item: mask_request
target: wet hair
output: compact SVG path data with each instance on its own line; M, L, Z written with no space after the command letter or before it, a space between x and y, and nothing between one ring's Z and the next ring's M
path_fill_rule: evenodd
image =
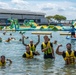
M12 35L12 33L9 34Z
M3 56L2 54L1 58L4 57L5 58L4 54Z
M71 43L67 43L66 46L69 45L71 46Z
M27 44L26 48L29 47L30 48L29 44L28 46Z
M44 38L49 36L45 35Z

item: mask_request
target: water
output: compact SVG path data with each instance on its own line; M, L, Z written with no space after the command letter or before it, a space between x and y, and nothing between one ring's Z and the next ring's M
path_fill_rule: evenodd
M5 40L9 37L11 37L9 34L12 33L12 37L13 37L17 38L16 39L16 41L12 41L9 43L7 43L3 41L4 42L0 43L0 56L3 55L7 56L5 57L11 59L13 63L12 62L11 66L8 66L8 64L4 67L0 67L0 75L76 75L75 72L76 74L76 65L65 66L65 63L62 57L63 56L60 56L55 53L55 60L48 59L46 60L43 59L43 53L41 51L41 44L43 41L43 35L40 36L40 42L37 47L37 49L40 53L42 55L38 56L35 56L34 59L23 59L22 56L25 51L25 47L22 43L18 41L21 37L22 36L18 33L20 32L7 32L6 35L3 35L3 33L1 30L0 35L3 39L3 40ZM52 34L53 38L49 38L52 39L49 41L54 42L52 41L57 40L59 44L60 44L64 45L60 48L60 51L66 50L66 45L69 41L72 45L72 49L76 50L76 41L74 40L68 40L64 39L67 37L65 36L60 36L60 34L59 34L60 32L52 32ZM30 39L32 39L34 42L35 44L37 41L37 35L31 34L32 31L28 31L23 35L28 36L29 36L29 39L24 41L28 44ZM54 44L53 47L54 45L54 49L56 52L57 45Z

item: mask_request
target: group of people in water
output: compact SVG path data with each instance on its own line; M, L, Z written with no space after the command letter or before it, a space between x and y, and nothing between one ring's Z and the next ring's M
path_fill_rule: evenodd
M59 47L56 48L56 54L61 55L62 55L64 60L65 60L65 64L67 65L71 64L75 64L76 52L76 51L72 50L72 48L71 43L67 43L66 46L67 50L65 52L65 50L61 52L60 50L59 52L59 49L62 45L61 44L57 46ZM42 42L41 47L41 51L44 52L44 59L49 59L47 58L54 59L55 59L55 55L54 52L55 52L53 48L53 43L51 43L49 38L46 34L44 37L44 42ZM29 45L26 45L24 42L24 35L22 38L22 42L26 47L26 51L23 55L22 57L25 58L33 58L35 54L36 55L41 55L37 52L36 51L36 47L38 44L40 40L40 36L38 34L38 42L35 44L34 45L32 40L31 40ZM54 41L55 45L57 42L58 41Z
M25 46L25 50L27 50L23 53L22 57L25 58L29 59L34 58L34 55L40 55L40 54L36 49L36 48L40 41L40 35L38 35L38 42L34 44L32 39L31 41L30 39L30 44L26 44L25 41L24 37L25 38L27 39L30 38L23 35L22 36L21 41L24 46ZM53 46L53 44L57 44L57 42L55 39L54 43L50 42L50 38L46 35L44 35L43 39L44 37L44 40L41 45L41 50L44 54L44 59L49 59L47 58L54 59L55 59L55 52ZM69 65L70 64L74 64L75 62L76 55L76 51L72 50L71 45L71 43L67 43L66 46L67 50L66 48L66 52L65 50L61 52L59 49L62 45L61 44L57 46L59 47L56 48L56 54L61 55L62 55L65 61L65 64ZM6 61L9 61L11 65L12 61L9 59L5 59L5 57L3 54L0 58L0 66L2 66L6 65ZM12 38L11 37L11 39L12 39Z

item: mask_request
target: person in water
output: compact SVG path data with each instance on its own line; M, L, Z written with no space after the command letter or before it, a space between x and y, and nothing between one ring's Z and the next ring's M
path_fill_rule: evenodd
M3 54L0 58L0 66L5 66L7 61L9 61L9 65L13 62L9 59L6 59L6 58Z
M12 36L12 33L10 33L10 36Z
M26 48L26 52L21 56L24 58L28 58L29 59L34 58L34 55L39 55L39 53L31 51L29 46L27 44Z
M3 32L3 35L6 35L6 32Z
M8 39L4 41L6 42L10 42L12 40L17 40L13 37L10 37L12 38L8 38Z
M56 39L53 43L54 44L58 44Z
M72 50L71 49L71 43L67 43L66 46L67 50L65 51L61 51L63 52L59 51L60 46L61 48L62 46L63 45L58 45L57 50L56 48L56 52L58 55L62 55L65 61L66 66L67 65L76 63L75 62L76 55L76 51Z
M75 29L73 25L70 27L72 27L70 31L71 33L71 37L75 37Z
M30 40L30 44L25 44L24 41L25 36L22 36L22 42L24 46L30 46L30 50L34 52L36 51L36 46L39 44L40 40L40 35L38 35L38 42L35 44L34 45L33 40Z
M44 42L42 42L41 47L41 51L44 52L44 59L51 58L51 59L55 58L54 53L53 45L50 41L50 40L46 34L44 37Z
M9 39L5 40L5 42L10 42L11 40L11 38L7 38Z

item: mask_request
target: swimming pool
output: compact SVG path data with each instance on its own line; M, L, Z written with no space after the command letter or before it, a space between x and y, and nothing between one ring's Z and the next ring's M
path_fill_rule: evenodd
M43 40L43 35L40 36L40 42L37 47L37 49L40 53L40 56L35 56L35 58L33 59L28 59L26 60L22 58L22 56L25 51L25 46L19 41L18 41L22 36L18 31L14 32L9 31L5 34L7 35L3 35L3 31L0 31L0 37L2 37L3 41L4 42L0 43L0 56L3 55L7 56L6 57L6 58L10 58L11 59L13 63L12 62L11 66L7 66L4 68L0 67L0 75L52 75L50 74L55 75L75 75L76 71L75 73L76 69L75 69L76 67L74 66L65 66L65 64L63 58L55 53L55 60L49 60L51 59L44 60L43 57L43 53L41 51L41 44ZM65 50L66 50L66 43L71 42L72 44L72 49L75 49L76 51L76 41L68 40L67 41L66 36L62 36L59 34L60 32L61 31L55 32L50 31L52 32L52 36L53 36L50 41L53 42L55 40L57 40L59 44L60 44L64 45L60 48L62 50L60 51ZM32 34L30 33L34 31L25 31L27 32L23 35L28 36L29 36L29 39L25 40L28 45L30 39L32 39L34 42L35 44L37 41L37 35ZM5 40L9 37L15 37L16 39L16 40L9 42L11 43L6 43ZM54 45L54 50L56 50L57 45L54 44L53 47ZM12 33L12 36L11 36L8 34Z

